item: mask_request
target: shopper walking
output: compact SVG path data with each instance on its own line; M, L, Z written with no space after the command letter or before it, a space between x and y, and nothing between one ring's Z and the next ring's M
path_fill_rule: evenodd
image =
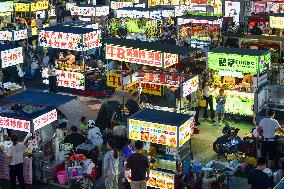
M219 94L216 99L216 104L217 102L216 109L217 116L216 119L216 125L222 124L222 122L224 118L225 106L226 101L226 97L224 93L224 89L220 89L219 92Z
M204 87L203 90L203 96L206 101L206 105L204 111L204 116L203 116L206 120L208 117L208 115L207 110L209 105L210 111L211 121L215 122L214 121L214 117L213 102L213 92L212 83L208 82L207 82Z
M107 142L107 147L109 151L105 154L104 161L104 170L105 184L105 188L108 189L118 189L118 182L119 172L118 168L119 162L119 156L118 151L116 148L116 143L114 139L109 139Z
M20 142L18 142L18 136L12 133L11 140L13 144L13 145L8 148L7 153L8 158L7 156L6 162L9 166L9 175L10 179L11 189L16 189L17 181L18 180L20 188L20 189L24 189L25 187L23 173L23 162L24 158L27 154L26 153L26 148L24 144Z
M55 9L55 12L57 24L62 22L62 10L58 4Z
M55 62L51 60L49 63L48 71L49 85L49 92L53 93L57 93L58 89L57 84L57 71L55 67Z
M132 170L131 171L131 189L147 189L147 180L149 179L149 175L150 171L149 168L148 157L144 154L142 152L143 146L143 142L141 141L136 141L135 144L135 152L132 154L130 156L127 160L126 171Z

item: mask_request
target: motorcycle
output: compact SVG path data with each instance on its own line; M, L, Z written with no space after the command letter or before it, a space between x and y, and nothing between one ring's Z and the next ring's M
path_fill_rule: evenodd
M227 154L234 154L238 152L239 150L239 146L242 141L240 137L238 135L239 129L237 128L232 127L227 124L226 125L222 130L223 136L218 137L214 143L213 144L213 149L218 155L218 160L220 156L220 155L224 155L226 158Z

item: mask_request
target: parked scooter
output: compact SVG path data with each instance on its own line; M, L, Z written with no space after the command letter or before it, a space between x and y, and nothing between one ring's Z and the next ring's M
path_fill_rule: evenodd
M238 128L230 127L227 123L226 125L222 130L223 136L218 137L216 141L213 144L213 150L218 154L218 158L222 155L226 156L228 154L233 154L238 152L239 150L239 144L240 144L242 140L241 139L238 135L239 130Z

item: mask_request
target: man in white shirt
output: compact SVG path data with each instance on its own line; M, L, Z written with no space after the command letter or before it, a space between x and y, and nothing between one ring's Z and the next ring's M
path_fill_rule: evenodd
M19 142L18 141L18 136L13 134L11 137L11 142L12 140L13 145L10 146L7 151L7 155L6 162L9 166L9 174L11 186L11 189L16 189L17 180L18 180L20 188L20 189L24 189L25 187L23 173L23 164L24 156L26 156L26 148L24 144Z
M275 135L276 130L280 131L280 132L284 133L284 131L282 130L280 125L277 120L274 119L275 115L275 111L271 110L269 110L268 113L268 118L263 118L260 122L259 127L262 132L263 138L264 140L262 146L262 156L264 157L268 157L268 160L274 160L276 151ZM270 163L272 162L268 162L268 166Z

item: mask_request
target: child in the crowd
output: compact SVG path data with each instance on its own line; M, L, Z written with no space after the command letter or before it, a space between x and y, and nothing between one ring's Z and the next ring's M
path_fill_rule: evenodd
M224 93L224 89L220 89L219 92L219 94L216 99L217 104L216 107L217 116L216 125L222 124L222 122L224 118L225 107L226 101L226 97Z
M89 119L88 124L89 129L87 138L89 139L92 144L99 147L100 148L102 146L103 142L102 135L99 128L95 126L95 121L91 120L90 121Z
M107 142L107 147L109 151L105 154L104 159L104 170L105 184L105 188L108 189L118 189L118 182L119 172L118 168L119 162L119 156L118 151L116 148L116 143L114 139L109 139Z

